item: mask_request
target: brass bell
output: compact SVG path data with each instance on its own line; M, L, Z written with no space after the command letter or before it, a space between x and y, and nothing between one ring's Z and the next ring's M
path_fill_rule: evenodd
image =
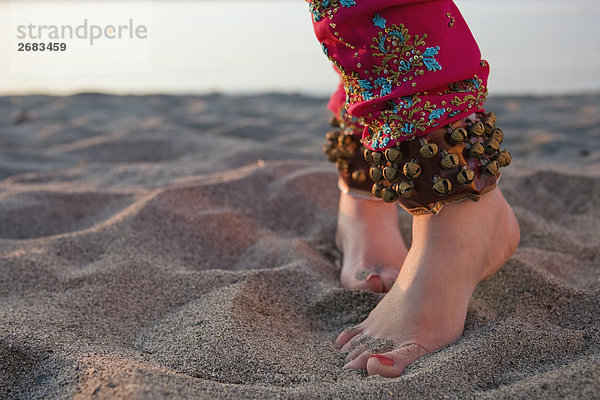
M358 148L358 143L357 143L353 141L351 143L346 146L346 149L349 153L354 154Z
M336 162L336 167L337 165L338 169L345 172L346 171L349 169L349 165L347 161L343 159L338 159Z
M340 125L340 123L338 119L336 118L338 117L332 117L331 122L330 120L330 125L333 127L339 127Z
M366 162L367 161L368 163L372 163L372 158L371 158L373 151L367 148L365 148L363 152L363 156Z
M331 151L331 156L335 158L336 160L341 157L342 157L342 154L340 150L336 148L333 148Z
M440 163L443 168L446 169L450 169L454 168L458 166L460 161L459 157L455 154L453 153L449 153L443 157Z
M383 173L381 169L377 167L372 167L371 169L370 167L369 174L370 176L374 182L378 183L383 180Z
M498 174L499 170L500 167L498 162L496 161L491 161L486 165L482 167L483 171L483 173L489 176L495 176Z
M343 149L337 149L337 150L339 153L341 158L351 158L353 155L353 153L349 151L345 148L341 148Z
M360 183L365 182L367 178L367 174L366 174L365 170L361 169L360 170L356 170L352 173L352 177L353 181Z
M486 133L490 133L495 127L495 125L496 121L492 119L488 116L486 116L483 121L483 124L485 128Z
M338 142L341 146L346 145L353 143L352 136L343 134L338 137Z
M465 185L469 184L474 180L475 176L475 172L472 170L466 167L465 167L459 171L456 177L457 180L459 184Z
M499 128L494 128L491 133L491 138L495 140L499 143L500 143L503 141L504 137L503 131Z
M419 151L421 156L426 159L429 159L434 157L438 152L438 146L434 143L426 143L421 147Z
M380 165L384 163L385 161L385 159L382 153L374 151L375 152L372 152L371 158L374 165Z
M340 133L339 129L335 131L330 131L326 133L326 139L330 141L336 141Z
M467 137L467 131L463 128L457 128L452 131L450 135L450 141L455 144L461 143L465 141Z
M488 118L494 122L495 125L497 122L497 117L495 113L494 112L490 112L486 114L486 118Z
M493 154L497 152L499 150L500 144L496 139L491 138L486 142L485 147L485 153L489 154Z
M485 132L485 128L482 122L480 121L476 121L470 126L469 131L470 134L476 136L480 136L484 134Z
M511 155L508 151L504 150L498 154L496 158L498 162L500 167L505 167L509 165L512 159Z
M381 192L382 198L385 202L390 203L394 202L398 200L398 196L394 190L390 188L384 188Z
M406 181L402 181L394 185L394 188L398 195L404 198L408 198L412 195L414 187L408 182Z
M399 177L400 173L401 172L397 169L392 167L385 167L383 171L383 175L386 180L391 183L392 183Z
M421 168L416 162L412 161L406 163L403 167L403 171L404 175L410 179L416 179L420 176L421 172Z
M452 185L450 181L450 180L443 178L445 179L440 179L435 182L433 186L433 190L435 194L442 196L448 194L452 189Z
M385 151L385 156L387 160L391 163L399 162L402 158L402 154L401 151L396 148L390 148Z
M469 156L472 158L482 158L485 152L485 148L481 142L477 142L472 145L469 151Z
M373 196L377 198L381 198L382 196L382 191L384 187L382 185L375 183L372 187L372 192Z

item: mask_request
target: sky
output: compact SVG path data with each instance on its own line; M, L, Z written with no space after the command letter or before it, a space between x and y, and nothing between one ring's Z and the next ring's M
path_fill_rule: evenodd
M0 6L0 82L0 95L41 93L65 95L84 91L124 94L171 93L175 94L283 92L294 92L320 96L329 94L337 85L337 79L314 37L306 3L301 0L207 0L201 1L163 0L99 1L2 0ZM531 94L538 95L600 92L600 0L456 0L477 40L483 55L491 64L490 89L491 94ZM66 51L18 51L19 46L37 41L19 38L17 26L30 24L80 27L87 18L88 24L100 27L130 25L119 39L98 38L92 45L89 39L54 38L53 43L65 43ZM138 25L146 28L146 38L133 38L126 35Z

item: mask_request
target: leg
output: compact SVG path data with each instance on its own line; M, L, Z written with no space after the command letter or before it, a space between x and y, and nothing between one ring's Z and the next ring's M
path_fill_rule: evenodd
M397 376L412 362L455 341L462 333L469 301L478 282L489 277L501 267L517 248L519 240L519 227L512 211L496 185L500 168L510 163L510 153L500 148L504 135L496 126L496 116L483 110L487 89L488 63L480 59L480 52L462 16L451 0L374 0L365 2L311 2L316 33L326 54L343 76L348 112L365 124L361 143L369 149L364 152L374 183L371 193L387 202L397 201L413 215L413 242L394 284L389 292L361 324L340 334L336 342L348 354L346 368L367 369L370 374Z
M391 287L406 256L407 248L397 226L397 211L396 207L373 197L371 193L373 181L369 175L369 166L363 155L365 148L360 142L364 126L360 125L357 120L346 113L343 86L341 86L329 102L329 107L336 116L331 124L339 129L327 133L328 143L324 148L329 160L336 163L340 174L340 193L336 239L336 246L343 253L342 268L340 279L343 286L350 289L367 289L376 292L387 292Z

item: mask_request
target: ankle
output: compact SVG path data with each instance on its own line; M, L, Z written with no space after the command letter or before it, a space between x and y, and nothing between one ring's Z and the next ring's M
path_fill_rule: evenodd
M453 267L465 277L471 276L476 284L496 273L517 249L520 237L519 225L511 208L497 187L477 202L468 200L445 206L439 214L434 216L419 216L414 218L413 229L413 243L418 244L414 247L416 252L415 257L421 260L421 264L444 258L448 261L443 264L449 266L453 264L452 260L469 260L473 262L463 262ZM448 259L448 255L452 255L452 259Z
M340 193L339 208L339 213L345 216L360 219L366 219L383 215L387 216L388 214L396 212L396 206L393 204L386 203L378 199L370 199L353 196L353 195L342 192Z

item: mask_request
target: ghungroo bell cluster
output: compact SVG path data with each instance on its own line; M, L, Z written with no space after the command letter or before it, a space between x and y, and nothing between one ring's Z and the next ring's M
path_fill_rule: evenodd
M349 188L370 192L373 182L369 175L369 164L363 159L363 154L366 149L361 143L361 135L357 134L348 134L349 129L344 129L337 118L332 118L331 125L337 129L331 131L326 134L327 144L322 148L330 161L335 163L340 172L341 177Z
M467 119L453 123L422 137L403 142L382 152L363 149L363 157L370 164L369 175L373 181L372 194L388 202L398 201L412 214L437 213L444 204L468 198L475 200L495 186L499 173L499 169L510 164L511 156L508 151L499 149L504 137L502 130L496 127L497 117L491 112L487 114L477 113L475 120Z

